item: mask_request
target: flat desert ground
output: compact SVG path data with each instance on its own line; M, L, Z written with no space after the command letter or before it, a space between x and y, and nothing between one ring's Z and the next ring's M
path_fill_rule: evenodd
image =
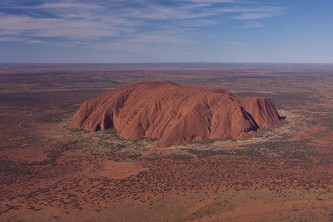
M0 221L287 221L333 221L333 216L333 65L271 64L130 64L92 65L0 65ZM145 138L126 140L118 137L113 129L92 133L81 130L71 130L67 128L75 112L84 101L99 96L110 89L133 83L153 80L167 80L186 85L217 86L224 88L238 96L262 96L271 98L284 119L281 125L271 130L262 131L252 139L238 141L231 139L214 141L209 140L165 148L159 148L157 139Z

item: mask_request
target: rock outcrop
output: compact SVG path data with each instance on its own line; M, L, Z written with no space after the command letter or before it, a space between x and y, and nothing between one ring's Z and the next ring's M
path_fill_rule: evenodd
M280 123L280 117L273 103L269 98L253 97L238 98L226 90L218 87L186 86L167 81L161 81L159 82L144 82L125 86L111 90L104 94L94 99L84 102L79 109L70 123L69 128L88 130L92 132L109 128L114 127L117 131L118 136L127 139L136 139L142 137L160 138L159 143L161 147L165 147L193 142L208 139L221 139L232 138L237 139L246 137L250 131L256 131L261 128L271 128Z

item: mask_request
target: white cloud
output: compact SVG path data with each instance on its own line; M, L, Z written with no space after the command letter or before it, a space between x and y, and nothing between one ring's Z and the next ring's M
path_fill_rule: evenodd
M44 41L49 41L44 38L61 38L57 41L69 42L72 45L73 40L110 42L112 41L118 44L122 42L126 44L133 43L151 44L158 43L164 44L171 43L175 44L188 43L192 41L190 35L195 34L195 30L200 27L213 25L232 20L244 20L255 21L251 23L244 21L245 27L258 27L264 24L258 20L279 15L287 9L283 7L269 6L260 3L254 4L253 2L237 0L209 0L205 1L191 0L175 1L174 4L166 6L150 0L116 0L110 1L102 0L92 3L85 1L69 1L51 2L47 1L39 5L30 6L22 5L18 5L7 0L3 6L0 2L0 7L20 9L25 12L20 14L0 13L0 36L5 40L11 41L10 37L20 39L26 42L30 37L32 41L37 41L36 38L40 38ZM219 4L219 7L215 7L215 4Z
M252 13L243 13L239 15L232 17L234 18L242 20L248 20L257 19L268 18L274 16L272 13L268 12L256 12Z
M76 38L85 38L108 37L118 35L119 31L114 27L109 28L104 24L97 21L85 20L71 20L60 18L35 18L27 16L5 15L1 14L0 17L0 35L21 35L37 37L53 37Z
M284 7L260 7L258 8L246 9L246 8L239 10L240 14L233 16L233 18L241 20L252 20L256 19L256 20L265 18L274 17L279 15L286 11L286 8Z
M8 37L0 36L0 42L24 42L32 44L38 44L44 42L40 40L27 39L25 38L13 37Z
M264 25L260 22L250 21L252 22L248 22L244 27L245 28L259 28L263 26Z
M65 2L63 3L45 3L41 5L30 7L24 7L27 8L44 9L69 9L67 8L74 9L72 8L81 9L90 9L88 10L97 9L102 9L102 7L98 5L93 4L79 3L75 3Z

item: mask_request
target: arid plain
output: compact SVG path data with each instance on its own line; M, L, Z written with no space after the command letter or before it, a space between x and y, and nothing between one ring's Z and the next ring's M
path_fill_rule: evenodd
M333 221L333 120L333 65L239 64L125 64L121 65L0 65L0 221L286 221ZM67 128L76 111L84 101L98 96L111 89L128 84L150 80L166 80L187 85L216 86L224 88L238 96L265 96L273 100L281 116L285 117L281 125L271 130L261 132L252 139L241 141L231 139L215 141L209 140L159 149L157 139L145 138L126 140L118 137L114 129L91 133Z

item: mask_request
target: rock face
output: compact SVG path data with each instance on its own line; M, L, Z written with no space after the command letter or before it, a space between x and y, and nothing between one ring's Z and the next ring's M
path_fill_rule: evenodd
M117 131L118 136L127 139L136 139L142 137L160 138L159 142L161 147L165 147L208 139L220 139L233 138L237 139L246 137L250 131L256 131L260 128L270 128L280 123L280 117L272 101L268 98L254 98L250 97L238 98L226 90L216 87L186 86L166 81L158 82L145 82L129 85L111 90L104 94L94 99L84 102L79 109L70 123L69 128L88 130L92 132L109 128L114 127Z

